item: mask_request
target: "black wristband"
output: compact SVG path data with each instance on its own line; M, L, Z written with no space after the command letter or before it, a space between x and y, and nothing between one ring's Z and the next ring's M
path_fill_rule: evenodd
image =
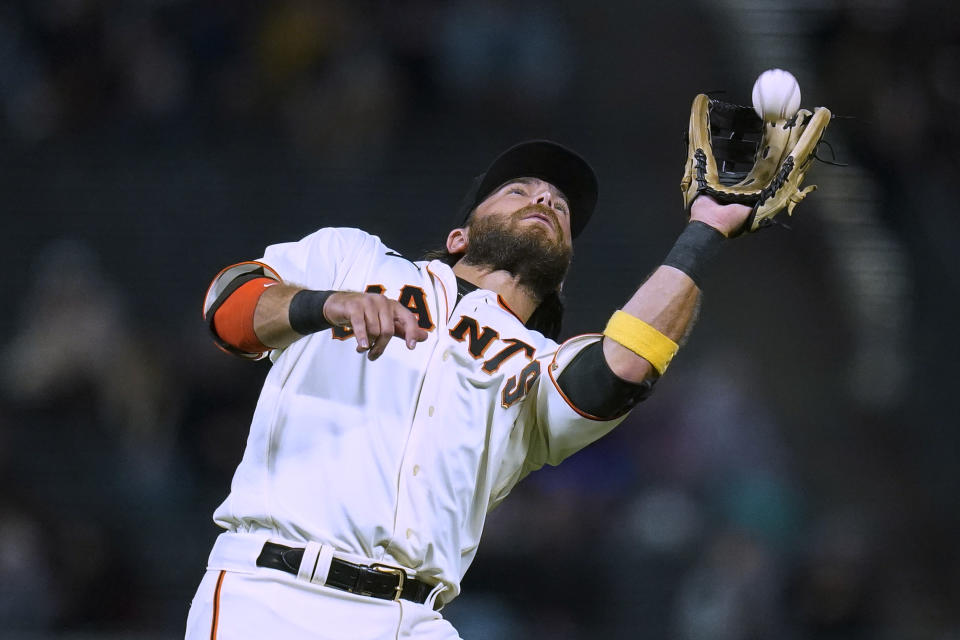
M326 301L335 291L323 291L303 290L294 295L290 302L288 312L288 320L292 329L302 335L306 335L327 329L332 326L323 313L323 308Z
M718 253L726 237L719 231L701 221L691 221L681 234L664 260L663 265L674 267L684 272L700 287L703 270L708 262Z

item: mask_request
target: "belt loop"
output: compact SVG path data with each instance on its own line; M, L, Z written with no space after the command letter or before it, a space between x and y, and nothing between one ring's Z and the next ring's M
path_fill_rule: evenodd
M436 607L437 598L442 593L448 589L447 585L440 581L429 593L424 603L427 607L438 611L442 608L442 604L440 607Z
M321 544L314 542L307 542L300 566L297 574L297 578L307 581L311 581L317 565L317 561L321 548Z
M316 584L325 585L330 570L334 552L333 545L325 544L327 545L319 545L319 552L314 572L310 581Z

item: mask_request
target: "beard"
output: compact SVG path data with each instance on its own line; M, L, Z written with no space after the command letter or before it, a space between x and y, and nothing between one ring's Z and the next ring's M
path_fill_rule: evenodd
M469 244L463 260L466 264L498 270L504 270L516 277L520 285L526 289L540 302L548 295L558 291L570 266L572 251L563 241L556 230L559 226L553 211L542 205L531 205L514 212L506 222L500 217L473 218L469 224ZM552 230L538 225L527 228L521 227L521 221L525 216L539 211L555 222Z

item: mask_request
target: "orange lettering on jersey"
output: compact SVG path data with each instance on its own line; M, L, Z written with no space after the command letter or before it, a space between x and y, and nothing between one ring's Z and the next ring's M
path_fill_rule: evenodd
M519 340L520 339L509 338L503 341L509 343L508 346L499 352L483 364L482 369L486 372L491 374L497 371L504 362L515 355L520 351L524 351L527 358L532 359L535 351L534 347Z
M541 371L539 360L534 360L526 365L519 375L519 383L518 376L513 376L509 379L504 387L502 394L502 407L508 408L527 394L532 386L539 376Z
M474 318L467 316L462 316L459 322L449 332L452 337L457 341L462 342L466 339L468 340L468 351L475 359L479 359L498 336L498 332L490 327L484 326L481 332L479 329L478 323Z
M432 331L435 326L430 314L426 301L426 297L424 291L421 287L410 285L404 285L399 296L398 302L407 308L418 317L418 323L419 327L428 331Z

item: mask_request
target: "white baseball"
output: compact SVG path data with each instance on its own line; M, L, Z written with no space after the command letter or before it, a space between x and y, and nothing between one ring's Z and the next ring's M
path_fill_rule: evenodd
M764 121L773 121L792 118L800 106L801 96L799 85L795 77L788 71L780 69L770 69L762 73L757 79L753 87L752 100L754 109Z

